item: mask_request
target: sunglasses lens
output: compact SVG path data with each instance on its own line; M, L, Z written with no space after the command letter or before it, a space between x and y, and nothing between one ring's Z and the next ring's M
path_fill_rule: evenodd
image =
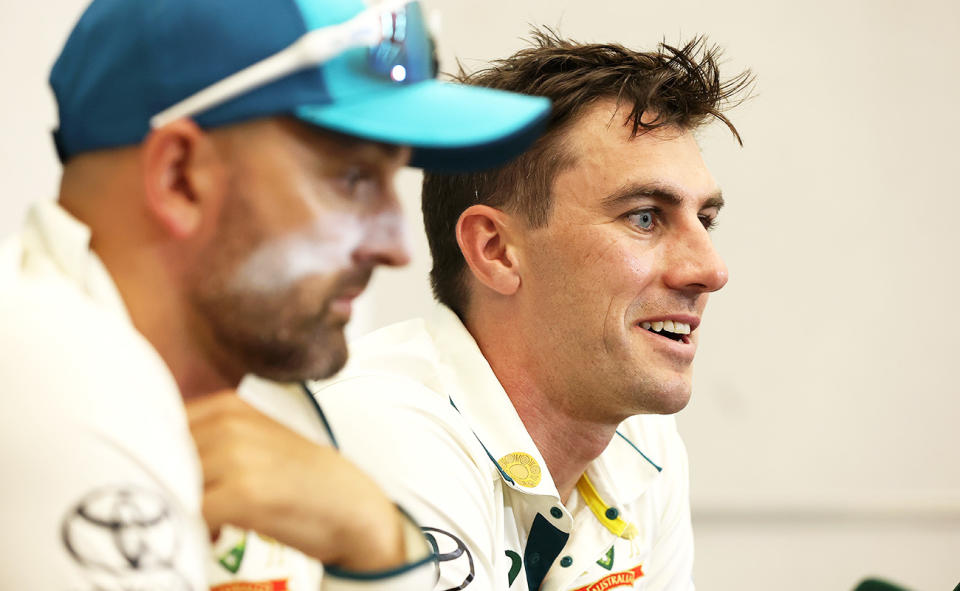
M437 63L434 44L427 30L419 4L412 1L399 11L384 14L381 19L383 41L369 50L369 65L371 70L398 83L412 83L430 79L436 77Z

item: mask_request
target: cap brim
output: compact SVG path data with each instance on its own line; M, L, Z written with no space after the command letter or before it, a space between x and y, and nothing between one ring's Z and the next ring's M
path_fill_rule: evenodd
M385 143L410 146L414 149L410 165L438 172L464 172L491 168L505 163L523 152L544 130L550 111L549 99L478 87L430 80L410 85L396 85L385 91L330 105L311 105L298 107L294 114L303 121L346 134Z

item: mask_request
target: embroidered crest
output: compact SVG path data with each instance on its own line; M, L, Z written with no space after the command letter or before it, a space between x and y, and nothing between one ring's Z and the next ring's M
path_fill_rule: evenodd
M542 471L537 461L529 454L522 452L513 452L503 457L497 462L507 475L508 475L518 484L525 487L530 488L536 487L541 481Z

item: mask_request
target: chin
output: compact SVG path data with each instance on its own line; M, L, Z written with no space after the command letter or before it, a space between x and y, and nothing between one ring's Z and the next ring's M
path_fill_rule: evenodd
M654 391L648 391L642 399L643 414L654 414L667 415L677 413L685 408L691 399L691 387L689 381L684 380L680 383L662 384Z
M346 343L342 330L320 328L312 330L310 334L303 334L301 338L261 341L244 349L244 357L251 372L261 377L278 382L297 382L305 380L318 380L331 377L343 368L348 356Z
M663 400L659 410L655 413L665 415L678 413L686 407L690 399L690 395L688 391L685 395L668 397Z
M331 377L343 368L347 360L346 348L340 350L324 351L316 355L311 355L308 360L303 360L301 354L292 354L289 358L282 360L275 359L275 363L266 364L262 363L252 371L257 375L276 382L298 382L306 380L319 380Z

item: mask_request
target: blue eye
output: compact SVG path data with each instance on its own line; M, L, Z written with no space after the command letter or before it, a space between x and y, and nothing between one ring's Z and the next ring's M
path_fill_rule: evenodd
M629 220L636 226L642 229L647 230L651 229L654 224L654 212L647 210L639 211L629 214Z

